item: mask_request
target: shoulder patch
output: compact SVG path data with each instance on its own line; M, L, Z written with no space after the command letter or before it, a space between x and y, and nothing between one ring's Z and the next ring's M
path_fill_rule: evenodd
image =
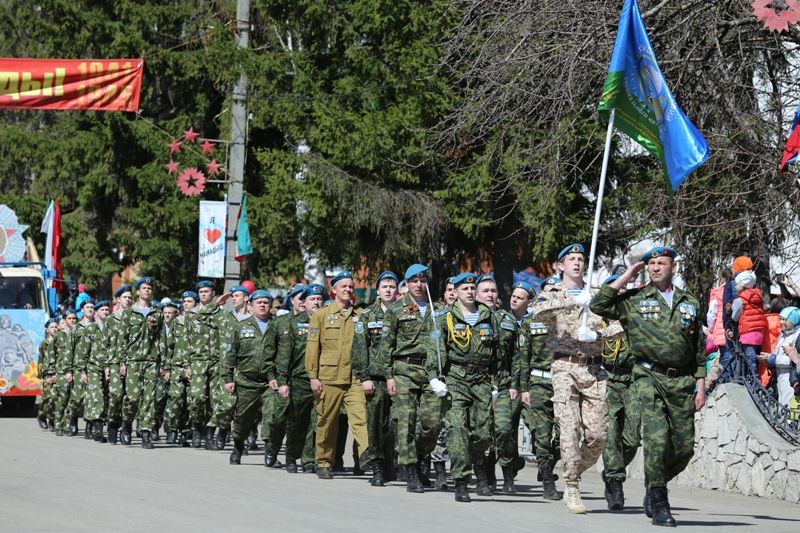
M500 325L502 329L505 329L511 331L515 331L516 327L514 323L503 321Z
M317 328L309 328L309 337L314 338L316 338L317 337L319 333L319 329Z
M363 322L359 321L357 321L355 325L355 333L358 334L363 334L365 329L364 326Z
M384 325L382 329L382 336L388 336L390 331L390 327L386 325Z

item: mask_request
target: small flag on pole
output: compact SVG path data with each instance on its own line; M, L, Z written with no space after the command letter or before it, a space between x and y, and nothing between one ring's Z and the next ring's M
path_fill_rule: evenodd
M237 241L236 246L237 248L235 258L236 261L243 262L246 256L253 253L253 250L250 236L248 220L246 193L243 198L240 210L237 227Z
M787 171L790 164L795 163L798 157L798 152L800 152L800 126L800 106L798 105L793 122L790 129L789 135L780 165L780 172L782 173Z
M62 283L58 280L62 279L61 260L61 219L60 206L57 199L50 202L39 231L47 235L44 253L44 260L46 267L50 270L55 272L57 280L51 280L52 286L59 292L62 287Z
M599 113L607 120L611 110L615 109L615 125L663 163L671 188L676 191L688 175L708 159L710 151L707 142L679 107L667 85L659 68L637 5L636 0L625 0L618 29L616 40L599 106Z

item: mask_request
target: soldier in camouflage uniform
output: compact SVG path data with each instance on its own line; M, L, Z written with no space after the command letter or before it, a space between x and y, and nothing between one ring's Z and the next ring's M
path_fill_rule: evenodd
M569 512L583 514L587 512L580 495L579 484L582 473L595 464L605 446L608 423L606 396L607 375L602 365L603 339L612 338L622 335L622 329L618 323L605 328L600 317L588 312L588 303L591 299L590 289L584 285L585 251L581 244L573 244L564 248L558 256L559 268L562 273L562 282L546 287L539 297L534 307L536 319L548 325L549 332L548 343L554 354L554 360L551 366L554 412L559 421L562 460L566 485L564 501ZM587 326L583 325L582 313L588 313Z
M56 377L54 385L54 396L56 435L61 437L68 428L68 407L70 395L73 385L73 374L72 370L74 347L74 338L73 331L78 322L76 310L69 309L64 313L65 328L55 336L53 354L53 367ZM77 428L70 425L69 430L71 435L77 434Z
M315 432L317 417L314 408L314 399L305 365L307 338L311 318L322 305L324 298L324 289L321 285L313 284L308 286L300 296L304 305L304 311L292 317L280 325L277 354L275 360L275 373L278 386L278 395L289 404L285 421L275 421L286 426L286 470L290 473L298 472L296 462L299 458L305 471L313 470L315 458Z
M108 408L107 412L108 430L108 442L116 445L118 437L118 431L122 422L122 406L125 394L125 377L120 371L125 354L120 342L121 338L122 316L126 309L132 305L132 286L124 285L114 293L119 308L109 316L106 326L108 330L106 345L108 350L105 373L108 386Z
M436 445L442 410L442 400L431 389L425 368L428 344L433 330L433 317L446 313L446 308L437 304L430 310L427 291L428 269L425 265L413 264L405 271L405 281L408 291L402 298L390 306L384 316L379 358L384 365L384 374L387 380L387 392L392 398L397 419L397 448L399 465L406 471L407 492L422 493L424 489L420 477L420 465L431 453Z
M155 399L158 374L162 364L162 353L164 349L162 342L163 315L158 307L151 302L154 283L153 277L145 276L138 280L135 285L138 297L137 301L123 312L119 339L124 355L124 361L120 368L120 374L126 377L126 393L122 408L123 422L122 443L130 446L133 421L138 419L138 426L142 436L141 447L145 449L152 449L151 432L155 425Z
M184 291L181 295L181 304L183 311L170 325L168 338L166 344L167 354L165 371L170 377L170 391L165 410L165 423L169 428L166 443L190 446L191 434L191 427L189 421L188 398L188 392L190 377L189 346L191 339L189 335L187 325L195 311L195 307L199 301L199 297L195 291Z
M91 425L94 441L103 442L103 425L106 414L108 397L105 371L108 355L107 319L110 313L110 301L102 300L95 303L95 321L85 332L78 346L78 351L80 355L87 380L87 386L84 417L87 421L87 425Z
M630 355L635 362L633 369L634 388L641 411L645 474L647 487L644 505L645 511L655 525L676 526L668 500L667 483L685 469L693 455L694 443L694 413L702 408L705 402L705 358L698 300L689 293L673 286L676 251L668 247L656 247L643 256L641 262L635 264L610 285L604 286L591 302L592 311L610 319L620 320L627 331ZM646 266L651 281L645 287L620 294L620 290L633 281Z
M289 322L304 311L304 285L297 284L286 294L293 308L290 312L277 317L272 320L264 341L264 347L267 359L270 363L269 387L277 393L268 395L263 409L262 438L265 443L265 466L272 467L278 465L277 454L281 447L285 436L289 405L289 399L281 397L277 392L279 386L275 372L275 362L277 354L279 341L282 333L288 331ZM315 471L315 464L303 465L304 470Z
M560 431L553 407L553 390L550 367L553 360L553 353L547 342L549 330L547 325L537 321L535 315L529 314L523 319L518 337L516 358L519 365L519 380L525 419L533 440L533 451L537 460L538 478L542 483L543 499L558 500L562 497L556 489L555 481L558 477L553 474L553 468L560 458ZM559 283L558 278L549 278L542 283L542 288Z
M55 381L55 372L52 365L54 341L58 331L58 319L52 318L47 321L45 328L45 338L39 346L39 356L37 366L37 376L42 384L42 395L39 410L38 418L39 424L42 429L49 429L53 432L55 428L54 417L55 410L54 408L53 385Z
M426 364L426 371L431 388L438 396L451 395L451 405L444 418L447 431L447 446L451 461L451 472L455 482L455 500L459 502L471 502L467 488L467 479L473 467L477 481L476 490L478 495L491 496L492 492L487 475L486 454L492 442L492 402L498 395L493 386L505 355L512 349L513 336L503 334L499 315L475 300L477 275L464 273L452 278L459 298L448 312L437 318L438 334L430 338Z
M370 307L364 310L356 324L352 350L353 374L363 382L367 401L368 433L370 445L370 459L372 463L373 476L370 482L372 486L384 486L384 472L389 470L393 457L394 435L390 433L390 422L391 400L386 389L386 379L384 373L385 364L381 361L379 347L385 312L395 300L398 278L393 272L388 271L380 274L377 283L377 299Z
M518 373L514 358L514 347L516 343L517 325L514 315L498 307L499 295L494 275L490 273L479 276L477 280L476 301L485 305L496 315L500 325L501 346L506 347L506 352L498 353L500 360L493 385L497 390L497 399L492 403L495 438L485 465L490 486L494 492L496 483L495 463L500 462L504 480L503 492L510 494L516 493L514 479L518 469L524 468L524 461L519 457L517 443L517 433L522 407L518 393Z
M275 394L268 384L270 374L274 372L271 362L267 360L263 344L269 324L271 297L267 291L257 290L250 295L252 314L238 321L233 330L233 335L226 347L223 363L223 376L225 390L230 393L237 392L237 401L232 432L233 442L233 449L229 458L229 464L241 464L241 458L244 452L244 443L253 425L257 422L268 394Z
M95 310L94 305L95 301L91 298L87 298L81 305L82 318L74 330L72 371L74 380L67 411L70 422L70 428L77 427L79 414L84 404L84 397L87 391L88 377L86 371L86 352L83 346L83 338L88 330L93 327ZM87 420L84 435L88 440L92 435L91 423Z
M173 433L166 421L166 409L172 389L171 384L171 364L175 350L175 342L174 329L179 311L179 304L166 297L160 303L164 323L161 342L163 347L161 369L160 367L156 395L156 420L152 436L153 441L160 441L159 430L163 423L168 434ZM168 437L167 443L175 443L177 439L171 442Z
M607 443L603 453L604 469L602 475L605 485L605 496L609 510L621 511L624 507L624 499L623 484L626 478L626 468L634 458L641 441L641 419L635 392L632 373L634 361L631 359L626 338L623 337L605 341L603 353L603 363L608 375L607 390L607 401L609 416ZM615 275L605 280L603 284L608 285L620 277ZM624 287L619 293L624 293Z
M193 448L199 448L202 433L205 429L205 449L212 450L224 448L230 421L229 416L235 404L235 395L225 391L221 361L224 347L230 340L236 321L231 313L221 308L214 300L215 291L211 281L200 281L196 286L201 305L189 322L191 381L189 394L190 398L190 416L194 430L192 441ZM216 442L214 436L218 424L221 430Z

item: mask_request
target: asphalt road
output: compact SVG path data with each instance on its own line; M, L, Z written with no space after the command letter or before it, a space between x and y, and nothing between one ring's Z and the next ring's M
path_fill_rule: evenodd
M261 452L244 458L241 467L228 465L228 451L210 452L169 446L159 442L151 452L135 446L100 444L77 437L60 437L39 429L33 418L10 418L0 414L0 532L77 531L134 531L203 532L207 531L348 532L479 532L486 533L571 531L610 532L658 531L641 512L643 486L631 480L625 487L629 507L619 514L607 511L600 476L587 472L582 483L584 501L591 513L581 516L569 514L562 503L542 500L535 468L529 466L518 474L519 495L473 496L472 504L455 503L451 492L406 493L403 485L395 482L384 488L369 487L368 476L355 477L347 473L327 482L309 474L289 474L282 470L264 468ZM675 486L669 493L679 527L687 531L746 532L800 532L800 505Z

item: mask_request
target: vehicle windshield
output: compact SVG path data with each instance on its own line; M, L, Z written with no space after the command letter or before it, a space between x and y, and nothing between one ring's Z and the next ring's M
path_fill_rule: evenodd
M0 309L34 309L45 310L45 302L43 298L44 292L41 279L33 277L0 277Z

